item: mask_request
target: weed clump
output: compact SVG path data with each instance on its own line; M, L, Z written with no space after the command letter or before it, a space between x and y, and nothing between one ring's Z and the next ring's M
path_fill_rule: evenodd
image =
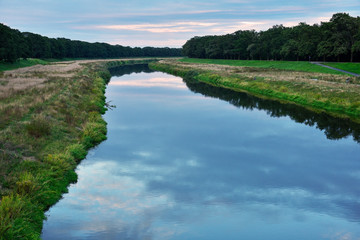
M103 120L101 120L97 122L90 122L85 125L83 132L83 141L86 148L90 148L94 146L107 139L106 134L107 133L106 122Z
M26 172L21 175L16 183L16 191L19 195L24 196L29 194L33 194L35 192L39 189L38 182L38 181L30 172Z
M13 195L5 196L1 199L0 210L0 240L15 239L37 239L37 235L33 229L36 228L36 231L41 231L41 224L34 224L34 222L42 222L44 218L43 214L41 209L37 208L32 204L29 201L26 197L22 197L16 194L11 194Z
M70 145L67 150L68 150L70 154L74 157L75 160L80 160L85 158L87 154L87 152L82 144L72 144L74 145Z
M51 126L49 122L45 117L41 116L38 116L34 118L26 125L26 129L28 133L28 134L36 138L39 138L45 136L50 135L51 131Z

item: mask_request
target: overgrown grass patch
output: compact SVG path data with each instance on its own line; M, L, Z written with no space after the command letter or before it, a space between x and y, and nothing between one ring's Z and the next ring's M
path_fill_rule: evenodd
M47 119L43 116L36 116L26 125L26 129L29 135L30 135L37 138L45 136L50 135L51 131L51 124L50 124L48 119Z

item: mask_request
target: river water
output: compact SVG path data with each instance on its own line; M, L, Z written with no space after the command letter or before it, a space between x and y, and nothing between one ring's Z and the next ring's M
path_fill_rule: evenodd
M282 104L191 81L184 82L181 78L159 72L153 72L144 65L115 68L106 93L107 98L117 108L107 111L104 117L108 124L108 139L91 151L78 167L78 183L71 185L67 195L47 212L48 220L44 222L42 239L208 239L253 239L282 240L297 239L306 240L322 239L341 240L360 239L360 126L349 121L333 118L323 114L318 114L290 104Z

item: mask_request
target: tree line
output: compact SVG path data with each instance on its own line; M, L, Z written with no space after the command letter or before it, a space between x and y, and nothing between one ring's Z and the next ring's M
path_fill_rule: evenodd
M310 60L333 61L360 61L360 17L353 17L346 13L337 13L332 16L329 22L322 22L319 24L309 25L303 22L293 27L285 27L282 25L276 25L265 31L258 32L254 30L240 30L231 34L216 36L212 36L194 37L186 42L183 48L183 54L191 58L231 59L254 60Z
M161 48L155 47L133 47L117 45L112 45L105 43L93 43L63 38L51 38L28 32L21 32L17 30L0 23L0 61L13 62L20 58L54 58L58 59L67 58L108 58L131 57L168 57L181 56L181 48L171 48L165 47Z

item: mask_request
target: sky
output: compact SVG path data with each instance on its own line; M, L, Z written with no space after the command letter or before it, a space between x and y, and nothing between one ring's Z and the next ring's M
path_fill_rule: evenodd
M111 44L117 44L125 46L138 47L152 46L157 47L180 47L189 39L195 36L214 35L220 35L234 32L238 30L266 30L274 25L281 24L285 26L294 26L301 22L312 24L329 21L333 13L345 12L355 17L360 15L360 0L300 0L296 1L282 0L177 0L89 0L0 0L0 22L12 28L25 32L31 32L53 38L62 37L90 42L105 42Z

